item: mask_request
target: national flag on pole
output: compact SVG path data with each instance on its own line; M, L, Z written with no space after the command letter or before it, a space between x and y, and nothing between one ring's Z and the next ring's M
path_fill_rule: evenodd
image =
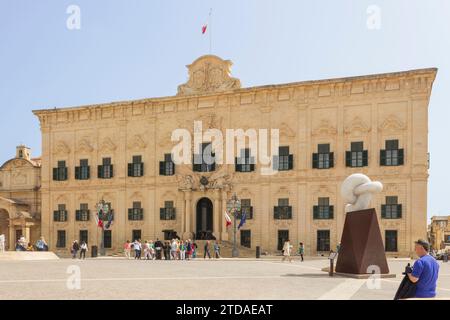
M239 230L245 225L246 221L246 213L244 213L246 212L242 213L242 217L240 223L238 227L238 231Z
M206 24L202 26L202 34L205 34L207 31L208 25Z
M230 217L227 212L225 212L226 228L227 228L232 225L232 221Z
M95 215L95 219L97 226L98 227L103 229L103 222L99 217L99 216L102 211L101 210L96 212L98 213Z

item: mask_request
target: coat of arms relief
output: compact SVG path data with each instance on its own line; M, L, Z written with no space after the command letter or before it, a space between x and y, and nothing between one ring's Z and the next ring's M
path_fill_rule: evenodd
M211 93L230 90L241 88L241 84L239 79L231 77L231 68L232 62L229 60L224 60L214 55L205 55L196 60L192 64L187 66L189 74L188 82L178 87L178 95L186 95L207 93Z

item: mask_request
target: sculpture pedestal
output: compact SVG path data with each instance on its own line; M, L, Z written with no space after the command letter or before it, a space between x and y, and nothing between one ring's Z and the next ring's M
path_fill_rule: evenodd
M377 217L375 209L368 209L346 213L346 216L339 254L336 266L336 273L359 275L370 274L374 272L381 274L389 274L389 270Z

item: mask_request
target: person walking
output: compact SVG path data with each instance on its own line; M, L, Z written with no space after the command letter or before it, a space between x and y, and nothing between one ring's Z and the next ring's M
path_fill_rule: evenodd
M135 260L141 260L142 248L142 244L141 246L140 240L136 240L134 243L135 256Z
M175 239L173 239L171 245L171 260L176 260L177 258L177 253L178 247L177 243Z
M127 240L124 244L124 246L123 246L125 258L129 260L130 258L131 260L131 244L129 240Z
M299 254L301 258L301 262L304 262L304 245L305 244L301 243L299 245L298 255Z
M72 245L71 252L72 254L72 258L75 259L77 258L78 251L80 250L80 247L77 240L75 240Z
M192 244L190 238L186 243L186 248L187 260L190 260L193 252L192 253L193 249Z
M151 260L150 247L148 241L145 241L143 245L144 257L145 260Z
M415 242L415 251L419 258L414 264L412 269L407 267L406 273L409 278L411 282L416 284L416 289L415 298L434 298L436 295L436 286L438 278L439 272L439 265L435 259L429 255L429 250L430 246L428 242L424 240L420 239Z
M197 253L198 247L197 243L194 242L192 245L192 258L195 259L197 258Z
M186 261L186 245L184 241L182 241L181 240L179 249L180 251L180 260L184 261L185 259Z
M163 246L164 257L166 261L169 261L170 259L171 246L169 242L165 242Z
M163 243L157 238L156 242L155 243L156 260L162 260L162 256L164 248L165 247ZM164 256L165 255L165 251L164 252Z
M210 241L206 241L204 248L204 258L205 260L207 255L209 259L211 259L210 246Z
M150 240L149 245L149 253L151 260L155 260L156 259L155 250L155 245L152 240L151 242Z
M86 253L88 250L88 246L86 242L84 240L81 244L80 249L80 261L81 259L85 260L86 258Z
M214 244L214 248L215 258L217 259L221 259L220 251L220 247L217 241L216 240Z
M292 246L290 243L289 239L285 241L283 249L283 257L282 262L286 261L286 259L290 261L288 262L292 262L291 254Z

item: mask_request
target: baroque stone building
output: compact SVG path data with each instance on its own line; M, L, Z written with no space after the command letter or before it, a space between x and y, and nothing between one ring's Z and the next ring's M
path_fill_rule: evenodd
M450 249L450 216L433 216L431 219L431 223L429 226L429 240L431 245L433 249L438 251L441 250L446 250Z
M377 210L387 253L394 255L409 255L413 250L413 240L427 236L428 104L437 69L425 69L383 74L242 88L239 80L230 76L231 63L211 54L201 57L188 66L189 76L187 83L180 86L175 96L66 108L33 111L40 121L42 134L41 201L41 233L48 240L51 251L67 250L73 239L84 239L92 246L100 243L101 232L94 220L96 203L103 199L114 209L114 223L105 233L104 243L110 253L120 251L125 240L167 238L178 235L183 238L214 237L225 242L232 239L232 230L225 225L226 202L235 192L242 201L248 220L237 236L241 245L253 248L260 245L264 251L275 252L288 237L295 244L304 242L307 255L334 250L339 242L344 222L344 204L340 196L340 184L350 173L361 172L383 183L385 188L372 202ZM273 175L260 175L260 163L251 164L249 151L235 150L244 159L243 164L227 164L173 165L171 154L172 147L171 133L179 127L193 133L195 120L202 121L204 129L218 129L225 134L225 129L280 129L280 146L277 164L279 172Z
M5 235L6 244L6 248L10 250L14 249L16 241L22 236L34 243L39 237L41 232L40 227L41 200L40 197L40 179L41 167L39 158L32 159L30 149L22 145L16 148L16 157L3 164L0 168L0 234Z

